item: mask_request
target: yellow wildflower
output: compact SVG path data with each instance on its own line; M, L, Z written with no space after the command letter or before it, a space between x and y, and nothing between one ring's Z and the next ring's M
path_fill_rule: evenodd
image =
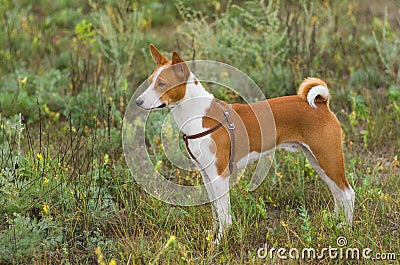
M168 248L170 245L176 241L176 237L173 235L171 235L169 239L164 246L164 248Z
M42 209L45 215L46 213L46 215L49 214L50 208L50 207L47 203L43 203L43 205Z

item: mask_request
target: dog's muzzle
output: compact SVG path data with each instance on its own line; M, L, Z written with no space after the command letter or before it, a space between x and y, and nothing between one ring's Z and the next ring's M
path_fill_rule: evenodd
M161 109L166 107L166 105L167 104L163 103L162 104L156 107L150 108L145 108L144 109L148 110L157 109ZM144 101L143 99L139 99L139 98L135 100L135 102L137 105L138 106L143 108L142 105L143 105Z
M143 100L138 98L138 100L137 98L135 102L137 105L138 106L140 107L143 103L144 101Z

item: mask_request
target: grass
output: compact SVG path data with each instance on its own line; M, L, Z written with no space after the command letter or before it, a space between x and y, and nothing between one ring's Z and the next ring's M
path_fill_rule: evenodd
M282 260L275 254L272 260L259 258L258 253L263 247L292 249L336 247L338 237L346 236L349 248L370 249L375 253L395 253L400 259L400 177L399 99L400 91L399 29L397 17L399 6L395 1L385 1L380 8L368 1L281 1L177 1L134 1L18 1L0 0L0 264L285 264L332 264L332 260L326 257L321 260ZM214 245L212 235L206 231L213 225L210 205L190 207L174 206L159 201L148 194L136 183L126 164L121 141L123 117L132 93L147 77L154 67L148 51L148 43L155 43L163 52L178 50L186 58L217 60L236 66L258 83L267 97L293 94L297 85L306 76L319 76L327 80L332 93L331 107L343 125L346 174L356 193L353 229L337 228L338 222L333 213L333 199L327 187L310 166L303 155L277 151L273 166L262 185L254 192L248 192L250 170L246 172L231 192L233 226L219 247ZM176 169L162 152L160 136L154 130L147 130L147 141L152 160L164 172L174 174L178 183L198 183L198 173ZM151 128L160 127L165 112L152 114ZM236 100L217 88L216 94L228 100ZM138 120L131 134L145 125ZM348 260L337 258L334 264L349 264ZM167 127L166 136L171 138L175 131ZM141 160L134 163L140 175ZM379 263L392 265L397 262L386 260ZM135 152L144 152L140 147L133 146ZM354 264L370 262L351 260Z

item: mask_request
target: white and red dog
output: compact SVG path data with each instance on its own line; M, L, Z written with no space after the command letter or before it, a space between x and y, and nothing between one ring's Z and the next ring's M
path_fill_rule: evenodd
M136 104L142 108L148 110L174 106L173 115L183 135L188 152L194 163L199 167L210 199L213 203L213 213L215 225L219 225L216 237L216 243L220 241L222 235L233 224L230 212L229 185L229 179L232 171L246 166L246 164L257 159L274 148L299 149L303 151L309 162L328 186L333 195L335 204L335 213L339 214L339 208L343 209L347 224L351 225L352 221L355 194L346 177L344 167L344 161L341 142L342 138L341 126L336 117L330 110L328 105L330 94L325 82L316 78L307 78L301 83L297 95L275 98L250 104L228 104L224 102L215 100L213 95L206 91L202 85L177 53L173 52L171 61L161 54L154 46L150 44L150 50L157 67L149 78L149 86L136 100ZM192 100L190 104L181 103ZM202 117L196 119L192 117Z

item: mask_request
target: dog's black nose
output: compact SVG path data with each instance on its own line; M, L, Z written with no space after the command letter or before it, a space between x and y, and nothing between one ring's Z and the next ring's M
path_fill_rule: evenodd
M141 106L143 104L143 100L138 98L139 99L135 99L137 100L135 101L138 106Z

